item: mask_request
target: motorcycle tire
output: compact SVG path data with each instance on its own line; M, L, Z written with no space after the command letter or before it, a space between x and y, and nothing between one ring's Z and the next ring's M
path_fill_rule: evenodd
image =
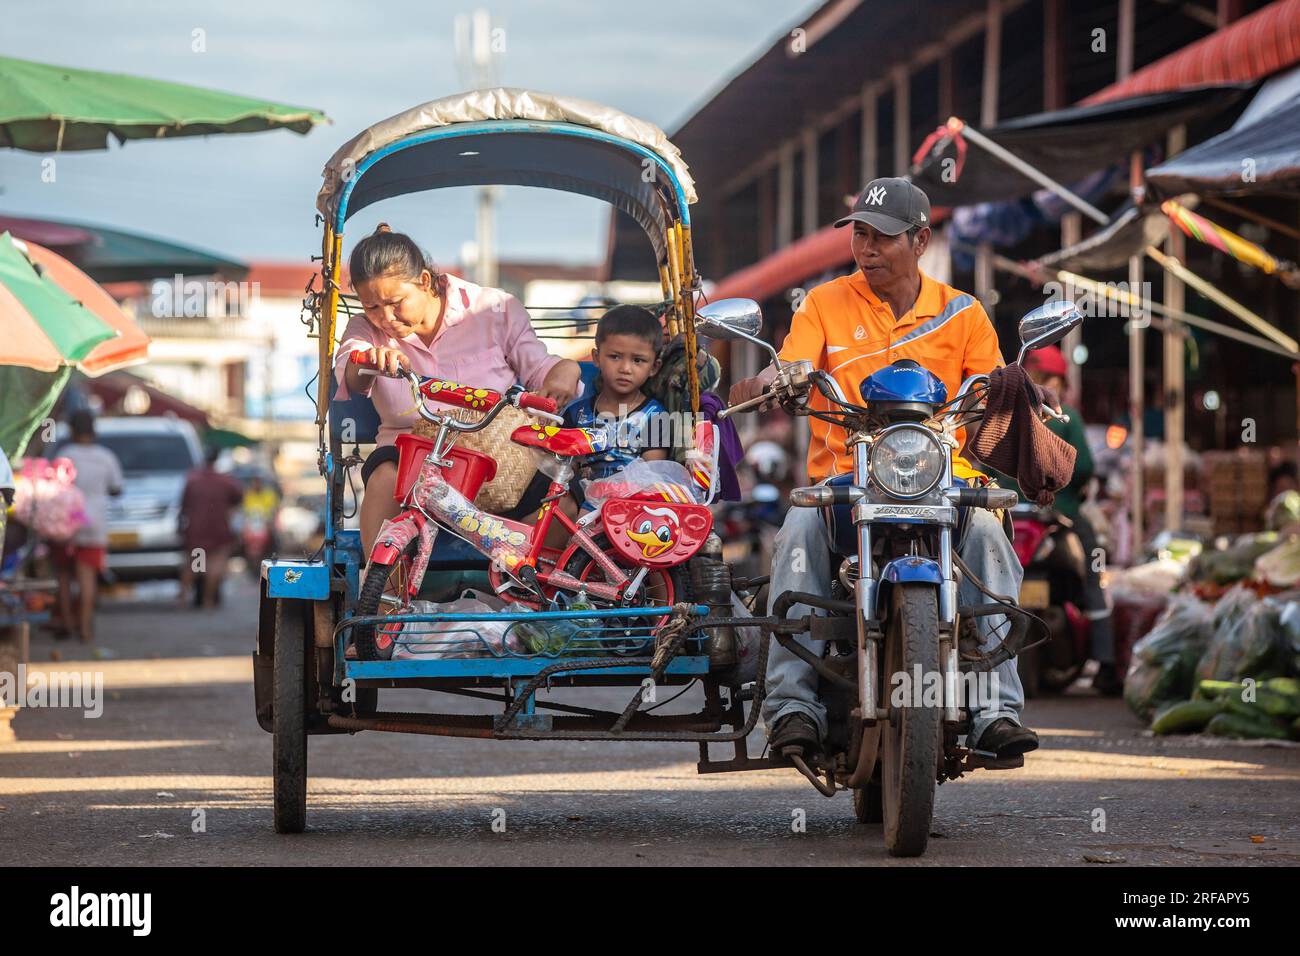
M892 856L907 857L920 856L926 849L930 832L942 747L942 707L920 704L922 688L912 688L916 698L901 708L890 707L890 722L882 728L881 753L881 776L886 849ZM938 594L932 586L902 583L891 587L891 614L887 625L884 657L886 665L881 672L883 699L890 700L894 686L892 675L900 673L930 675L940 673L939 649Z

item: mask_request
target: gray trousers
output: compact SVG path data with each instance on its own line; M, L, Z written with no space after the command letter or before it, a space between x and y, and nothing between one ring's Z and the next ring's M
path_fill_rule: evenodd
M787 591L799 591L828 597L839 559L832 560L829 534L819 508L791 507L777 536L770 583L769 615L777 596ZM991 592L1018 599L1023 570L1006 535L991 511L971 508L969 525L957 553ZM763 719L769 730L781 716L799 711L814 721L824 739L827 733L826 709L817 696L817 673L811 666L774 641L769 649L767 672L767 693L763 706ZM995 669L997 696L989 700L966 700L974 716L969 741L975 743L990 723L1003 716L1019 723L1024 697L1014 658ZM1005 614L977 617L982 650L987 650L1001 641L1008 631ZM963 577L959 587L958 603L962 605L986 604L989 600ZM819 657L825 652L825 642L812 640L806 632L795 639ZM823 611L796 604L787 615L793 618Z

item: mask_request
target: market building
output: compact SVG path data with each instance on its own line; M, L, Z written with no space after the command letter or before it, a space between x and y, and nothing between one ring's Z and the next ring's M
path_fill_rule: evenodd
M1222 133L1236 122L1265 82L1300 63L1300 2L1139 3L1134 0L940 0L919 17L914 4L831 1L785 32L671 132L696 178L701 201L692 209L695 250L709 296L751 296L763 305L767 336L780 343L800 291L851 270L847 235L830 227L864 183L878 176L911 175L930 192L937 219L935 251L923 264L931 273L980 296L998 331L1004 355L1015 350L1017 318L1050 295L1040 272L1030 279L1016 264L1039 259L1103 231L1091 220L968 142L926 158L936 132L951 115L1015 148L1107 216L1116 217L1129 200L1139 171ZM1190 453L1279 443L1294 458L1297 417L1294 360L1203 328L1161 320L1133 341L1125 316L1090 320L1068 345L1075 398L1089 422L1145 432L1138 440L1185 442ZM1280 281L1164 225L1151 241L1286 338L1296 333L1296 292ZM1142 254L1139 246L1067 260L1070 272L1139 292L1153 302L1247 332L1259 333ZM1300 253L1300 204L1294 184L1267 193L1250 188L1199 207L1215 221L1290 262ZM1185 493L1157 455L1141 495L1160 524L1181 525ZM610 274L635 278L643 257L634 228L619 215L611 226ZM718 345L734 381L764 364L755 350ZM962 175L945 181L940 163L955 161Z

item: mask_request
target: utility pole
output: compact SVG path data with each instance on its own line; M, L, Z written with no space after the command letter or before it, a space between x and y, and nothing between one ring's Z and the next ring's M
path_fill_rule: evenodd
M455 53L457 68L462 84L468 89L489 89L498 85L495 57L493 48L494 32L490 12L480 8L469 14L456 15L454 23ZM498 270L495 249L495 206L498 195L498 187L487 185L479 187L476 221L477 247L477 260L475 266L475 280L480 286L495 287L498 283Z

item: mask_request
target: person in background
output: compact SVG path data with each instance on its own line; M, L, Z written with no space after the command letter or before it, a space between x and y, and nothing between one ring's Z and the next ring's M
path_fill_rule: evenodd
M190 471L183 491L179 521L183 547L181 570L180 606L184 606L193 586L195 572L203 573L201 603L204 608L214 608L219 598L219 590L225 575L226 566L235 539L231 523L231 512L243 502L243 490L234 478L216 471L215 464L221 450L209 447L204 466Z
M55 633L64 637L77 633L83 643L92 643L94 636L94 612L98 575L105 569L108 540L107 529L107 498L121 494L123 480L120 462L111 450L95 442L94 417L89 410L81 409L72 413L69 421L72 441L60 450L60 456L69 459L75 468L75 485L82 492L87 523L76 531L70 543L53 546L53 557L58 570L59 602L64 631ZM74 582L77 593L77 614L73 613L73 596Z
M246 560L248 573L256 579L260 577L260 563L265 554L271 550L275 521L275 515L279 505L279 497L274 488L267 484L260 475L253 475L244 493L242 503L242 526L241 533L244 556Z
M1107 697L1120 694L1123 684L1122 676L1116 672L1113 624L1109 602L1100 582L1099 546L1095 529L1080 509L1086 487L1093 476L1094 462L1086 437L1084 420L1078 410L1062 403L1061 408L1069 420L1066 424L1054 419L1045 423L1051 431L1074 447L1077 453L1073 477L1069 485L1055 494L1054 509L1069 519L1080 539L1086 557L1085 612L1089 620L1090 654L1100 664L1092 685ZM1024 366L1035 383L1053 389L1058 396L1064 394L1067 370L1066 359L1058 347L1052 346L1028 353ZM1014 478L989 470L1001 485L1019 490Z

